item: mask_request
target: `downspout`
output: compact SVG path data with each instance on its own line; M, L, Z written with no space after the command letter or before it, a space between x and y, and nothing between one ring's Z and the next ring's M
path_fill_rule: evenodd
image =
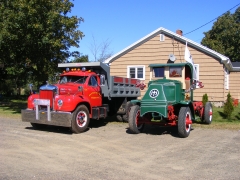
M223 80L223 86L224 84L223 89L224 87L223 95L224 93L223 98L223 103L225 100L226 91L225 84L225 67L228 71L229 73L232 68L232 64L229 58L227 59L222 59L222 61L220 62L222 62L224 66L223 67L223 73L224 77ZM229 84L230 75L228 78L228 82L227 83Z
M225 87L225 64L223 67L223 103L224 103L225 99L225 92L226 94ZM223 104L223 105L224 105L224 104Z

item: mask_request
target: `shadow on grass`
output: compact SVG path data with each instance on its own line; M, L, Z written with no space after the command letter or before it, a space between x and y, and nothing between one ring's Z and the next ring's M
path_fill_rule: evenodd
M222 113L224 112L218 111L217 111L220 117L224 119L228 118L227 117L226 114Z
M240 111L238 114L234 116L234 119L240 121Z
M229 122L233 121L237 121L235 120L240 121L240 115L239 111L236 115L236 113L232 113L231 118L231 120L229 120L227 119L227 115L220 111L217 111L219 115L222 119L224 122L224 120L227 121L231 121Z

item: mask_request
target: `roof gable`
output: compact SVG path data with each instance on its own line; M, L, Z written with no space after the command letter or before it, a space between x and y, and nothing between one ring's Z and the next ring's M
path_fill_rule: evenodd
M189 39L178 34L168 30L162 27L161 27L147 35L139 40L135 42L129 46L117 53L112 56L104 61L104 63L110 64L111 63L117 59L135 48L141 44L145 42L159 34L164 34L174 38L175 39L179 41L184 43L187 42L188 44L188 45L216 58L217 59L219 59L219 62L224 64L229 71L233 71L233 67L229 58L211 49L204 46Z

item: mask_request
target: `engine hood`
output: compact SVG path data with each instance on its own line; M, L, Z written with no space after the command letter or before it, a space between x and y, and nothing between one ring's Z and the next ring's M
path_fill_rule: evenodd
M68 84L59 84L55 85L58 89L59 95L70 94L75 94L79 92L79 86L83 86L82 85L78 85L70 83L66 83Z
M148 112L155 112L165 117L167 117L167 106L170 104L174 104L182 100L183 95L182 94L182 86L181 81L161 79L163 80L150 81L149 86L147 91L143 97L141 101L141 116Z

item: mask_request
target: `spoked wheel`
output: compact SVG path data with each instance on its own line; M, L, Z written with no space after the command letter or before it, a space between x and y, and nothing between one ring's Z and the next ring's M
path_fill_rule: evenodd
M75 111L74 110L72 121L72 126L71 128L72 132L76 133L80 133L85 131L88 127L90 121L88 108L84 105L80 105L80 107L79 105Z
M185 138L189 136L191 128L192 121L191 118L191 112L189 108L190 107L181 107L179 114L178 121L178 133L180 137Z
M208 101L205 105L204 110L204 122L207 124L211 124L212 120L212 104L209 102Z
M133 105L135 106L132 106L130 111L129 114L129 121L128 119L129 124L129 128L132 133L137 134L142 132L143 131L144 125L143 123L139 123L140 115L140 107L137 105Z

